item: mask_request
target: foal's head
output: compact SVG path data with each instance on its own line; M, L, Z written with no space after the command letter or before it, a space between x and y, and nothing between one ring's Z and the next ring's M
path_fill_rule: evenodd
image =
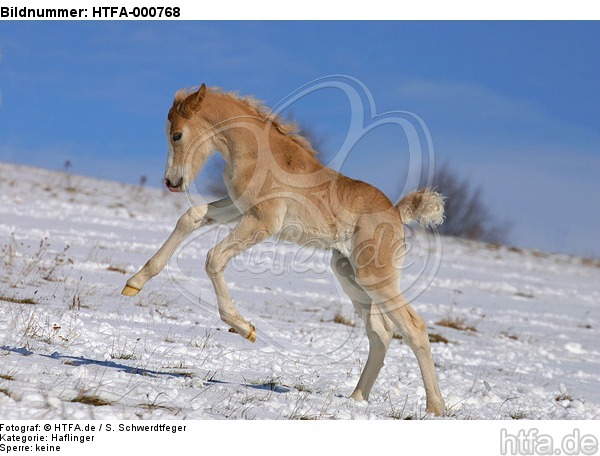
M173 192L185 191L189 186L190 182L197 173L202 165L213 151L209 135L201 135L210 125L199 116L207 91L206 87L203 83L199 90L192 93L179 91L167 116L166 131L168 143L168 154L164 182L168 189Z

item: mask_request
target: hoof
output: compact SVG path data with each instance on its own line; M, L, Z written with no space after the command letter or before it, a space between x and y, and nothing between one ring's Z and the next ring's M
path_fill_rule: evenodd
M367 397L363 397L363 396L362 392L358 391L359 392L355 391L351 394L350 398L354 399L357 402L367 401L368 399Z
M253 343L256 341L256 333L255 328L253 325L250 333L247 337L248 340Z
M440 403L428 405L426 409L426 413L431 414L435 416L443 416L445 412L445 406L443 402Z
M256 341L256 333L255 328L253 325L249 325L251 326L251 330L246 339L253 343ZM229 331L230 333L234 333L239 334L239 332L233 328L230 328Z
M128 285L126 285L122 291L122 295L129 296L134 296L138 294L141 290L138 289Z

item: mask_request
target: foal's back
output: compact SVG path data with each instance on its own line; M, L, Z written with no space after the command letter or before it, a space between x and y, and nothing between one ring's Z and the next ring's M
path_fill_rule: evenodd
M377 188L367 183L350 178L322 164L315 155L307 151L296 143L282 138L272 139L270 153L273 158L269 168L262 168L257 202L275 199L283 220L279 237L288 240L302 244L315 243L327 248L334 248L349 253L353 246L352 239L362 230L362 235L369 233L375 235L376 227L382 224L396 227L395 237L402 236L402 222L398 211L390 200Z

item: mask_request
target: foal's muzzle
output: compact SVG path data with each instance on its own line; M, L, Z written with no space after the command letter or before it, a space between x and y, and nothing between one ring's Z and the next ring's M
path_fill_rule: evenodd
M178 181L174 184L169 178L165 178L164 181L165 184L169 190L169 191L174 192L179 192L182 190L183 182L183 177L180 177Z

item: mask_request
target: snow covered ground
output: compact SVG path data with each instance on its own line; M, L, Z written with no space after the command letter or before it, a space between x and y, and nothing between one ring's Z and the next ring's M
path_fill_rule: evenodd
M292 245L269 243L259 246L233 262L227 273L230 290L241 312L257 326L258 340L254 345L229 332L218 318L214 296L203 267L206 252L226 230L201 230L175 254L167 268L134 299L119 294L128 276L137 271L162 243L188 204L185 196L28 167L0 163L0 419L166 419L256 418L261 419L416 419L424 417L425 398L415 358L402 340L394 340L368 404L348 399L366 359L368 346L362 324L337 286L328 267L330 253L299 250ZM600 262L444 238L441 243L419 231L412 236L403 286L428 324L441 389L447 403L448 419L600 419Z

